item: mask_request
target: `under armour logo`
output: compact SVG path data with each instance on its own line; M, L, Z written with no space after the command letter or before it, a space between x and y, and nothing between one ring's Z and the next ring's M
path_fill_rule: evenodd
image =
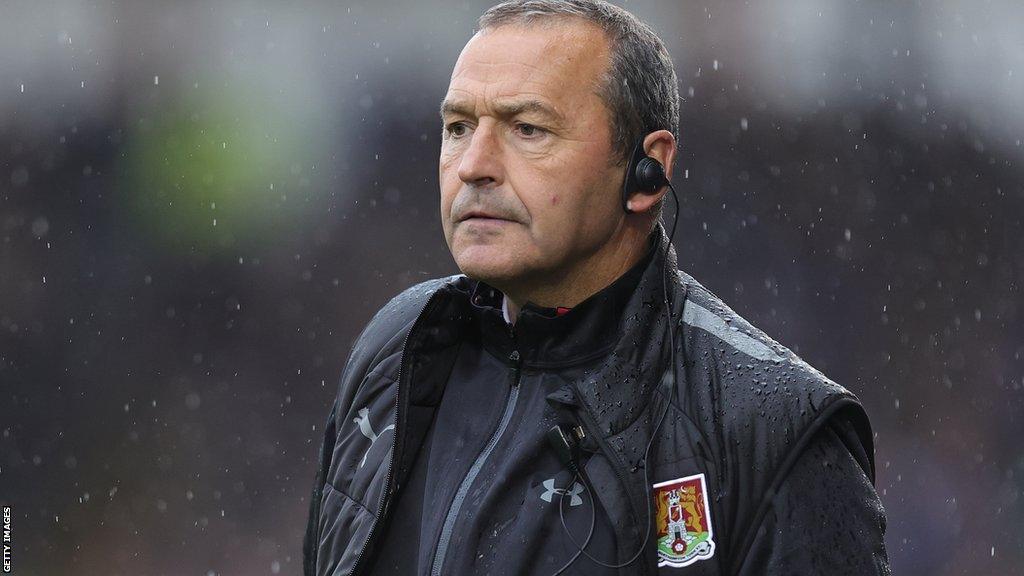
M555 480L551 478L544 481L543 484L546 490L540 497L547 502L551 502L554 495L567 495L571 496L570 502L570 506L576 506L581 505L583 501L580 495L584 490L584 486L577 482L574 482L570 490L555 487Z
M358 426L362 434L368 438L371 442L364 455L360 464L361 468L364 464L369 451L380 435L389 430L394 430L394 424L389 425L382 430L379 434L375 433L369 419L369 409L365 407L358 410L359 417L352 419Z

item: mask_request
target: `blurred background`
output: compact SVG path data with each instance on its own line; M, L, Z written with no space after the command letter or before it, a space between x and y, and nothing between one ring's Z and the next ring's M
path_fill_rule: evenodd
M460 50L489 2L112 2L12 1L0 8L0 502L13 506L15 574L200 575L299 574L301 541L323 424L353 338L382 303L416 281L457 272L442 237L438 205L439 103ZM681 154L675 180L682 197L676 242L681 266L755 324L864 399L877 435L878 488L888 513L887 547L897 575L1018 575L1024 562L1024 338L1021 282L1024 275L1024 4L1014 1L943 0L893 3L832 0L712 3L632 0L622 4L653 25L671 50L683 94Z

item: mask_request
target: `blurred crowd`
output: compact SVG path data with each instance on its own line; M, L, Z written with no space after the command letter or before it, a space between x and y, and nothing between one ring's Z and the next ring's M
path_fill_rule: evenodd
M0 503L12 507L15 574L200 575L296 574L321 433L349 347L369 317L390 297L420 280L457 272L443 239L438 212L439 103L458 54L488 2L271 4L254 2L97 4L10 2L0 7ZM864 400L876 433L877 486L888 514L887 548L897 575L1006 575L1024 566L1024 418L1024 338L1021 281L1024 276L1024 50L1023 7L1014 2L849 3L841 1L699 4L634 0L621 4L652 24L673 53L683 98L680 155L674 178L681 199L676 244L680 265L746 318Z

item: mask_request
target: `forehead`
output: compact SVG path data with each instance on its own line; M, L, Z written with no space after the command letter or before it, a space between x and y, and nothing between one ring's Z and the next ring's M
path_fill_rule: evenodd
M609 60L609 45L604 33L596 26L578 19L561 19L534 25L505 25L479 32L467 43L455 65L445 103L458 102L478 106L517 97L524 97L548 103L562 113L571 116L574 109L595 100Z

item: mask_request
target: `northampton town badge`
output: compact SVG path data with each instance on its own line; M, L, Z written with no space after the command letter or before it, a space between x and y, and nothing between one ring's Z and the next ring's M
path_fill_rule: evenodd
M659 483L653 485L656 508L657 544L658 548L659 566L684 567L700 560L705 560L713 556L715 548L704 474L695 475Z

